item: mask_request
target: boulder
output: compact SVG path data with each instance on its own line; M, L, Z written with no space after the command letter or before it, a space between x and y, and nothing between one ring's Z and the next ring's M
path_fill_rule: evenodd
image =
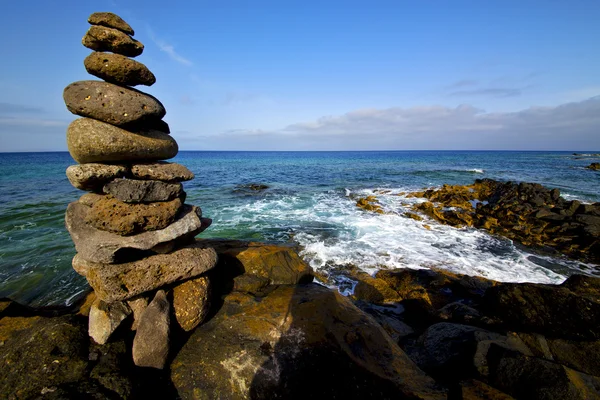
M372 318L358 309L346 298L336 292L316 284L305 284L293 286L280 286L264 298L258 298L234 291L224 299L224 304L215 317L197 328L171 363L171 379L181 398L217 398L246 399L287 398L294 399L317 398L384 398L445 399L447 395L411 361Z
M72 165L67 168L66 173L68 179L73 186L78 189L92 191L101 191L104 185L114 179L126 176L128 169L125 165L113 165L93 163L88 164Z
M131 88L127 88L107 82L87 80L89 81L78 81L70 84L64 89L63 97L68 110L74 114L108 123L115 126L123 126L132 125L146 121L161 120L167 112L164 107L157 99L150 95Z
M134 31L129 24L128 24L121 18L117 15L113 13L109 12L95 12L88 17L88 22L93 25L98 25L116 29L121 31L129 35L134 35Z
M80 202L72 202L67 208L65 219L66 227L70 234L79 255L85 260L98 263L119 263L147 253L162 253L171 251L177 244L191 239L210 225L210 220L201 218L201 210L194 206L184 205L180 213L172 223L163 229L141 233L125 237L117 234L97 229L85 221L90 208Z
M89 315L89 323L88 332L97 344L105 344L108 340L113 332L117 329L125 318L130 315L132 311L126 303L122 302L105 303L104 301L97 299L91 307Z
M499 318L507 328L515 331L534 332L542 334L547 337L580 340L600 340L600 302L589 295L581 295L570 290L568 284L560 286L524 283L520 284L503 283L489 289L486 293L484 299L485 310L489 316ZM600 280L600 278L588 278L592 280Z
M535 357L530 357L495 347L489 351L494 354L489 355L490 369L490 384L499 389L519 399L543 400L552 400L556 399L573 400L595 399L600 398L600 378L582 373L562 365Z
M88 360L88 340L85 324L81 318L70 316L51 318L36 316L27 317L19 316L6 316L0 319L0 374L0 397L22 399L43 395L44 389L54 387L61 384L79 381L87 376Z
M120 264L106 265L87 261L77 254L73 259L73 266L76 272L86 277L89 283L94 289L98 297L106 302L125 300L140 294L177 281L183 280L197 276L213 268L217 262L217 255L214 249L199 242L195 242L178 249L168 254L161 254L148 257L141 260Z
M132 38L128 35L116 29L96 25L92 25L88 30L82 40L82 44L86 47L93 50L103 52L107 51L129 57L135 57L143 53L144 47L142 43Z
M173 287L172 293L173 299L172 303L176 320L180 327L185 331L190 331L195 328L204 321L207 316L210 309L211 301L210 302L211 288L209 277L204 276L190 279Z
M181 183L170 183L154 180L142 180L124 179L118 178L106 184L103 189L104 193L111 195L122 202L131 203L146 203L168 201L181 196L183 193L183 188Z
M147 131L131 132L103 122L88 118L80 118L72 122L67 129L67 143L70 154L78 163L102 163L170 159L178 153L178 146L175 140L167 134L157 131Z
M177 182L188 181L194 179L194 174L186 167L180 164L163 162L157 162L155 163L146 163L140 164L140 163L131 165L131 172L134 178L145 180L158 180L168 182Z
M157 202L146 204L141 203L135 204L125 203L110 196L106 197L95 202L89 210L86 216L85 222L97 229L110 232L124 236L147 231L153 231L163 229L172 223L182 208L184 202L179 198L165 202Z
M313 272L311 267L300 258L294 248L290 246L230 240L211 239L202 241L215 249L219 255L221 269L234 276L253 276L259 278L262 284L271 285L306 283L313 281Z
M134 339L132 352L135 365L142 367L147 367L163 369L167 360L169 350L170 316L169 317L170 308L169 303L163 290L159 290L152 301L146 308L141 316Z
M141 63L118 54L99 52L94 52L84 59L84 65L88 73L106 81L119 85L130 86L142 85L151 86L156 82L155 76L145 65Z

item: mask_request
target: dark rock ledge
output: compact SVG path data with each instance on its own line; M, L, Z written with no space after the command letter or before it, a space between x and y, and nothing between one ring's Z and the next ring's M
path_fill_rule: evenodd
M168 363L164 371L134 366L132 352L134 310L101 347L88 336L88 312L96 297L92 291L74 309L31 309L7 300L0 301L0 398L19 399L135 399L139 398L190 399L269 399L273 398L414 399L587 399L600 398L600 279L575 275L561 285L509 284L433 270L380 271L375 277L354 270L354 277L359 281L352 299L312 282L313 273L291 247L229 240L209 240L219 255L219 265L208 273L212 281L211 307L204 323L187 333L172 319ZM174 296L167 286L166 296Z

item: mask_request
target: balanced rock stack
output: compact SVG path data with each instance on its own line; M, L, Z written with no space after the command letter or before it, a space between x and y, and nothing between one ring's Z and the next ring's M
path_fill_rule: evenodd
M177 143L169 134L169 127L162 119L166 112L162 104L150 95L131 88L136 85L152 85L156 79L146 66L130 58L142 54L143 45L131 37L135 31L124 21L113 13L93 13L87 21L92 25L83 38L83 45L95 51L84 60L87 72L104 80L79 81L68 85L64 91L64 99L69 111L82 117L72 122L66 131L70 155L80 164L67 167L67 177L74 187L90 192L68 206L66 214L66 225L78 252L73 261L74 270L86 277L95 292L97 298L90 311L89 334L97 343L104 344L120 323L133 313L132 329L136 330L133 346L133 359L138 366L163 368L168 352L171 314L183 330L192 330L207 314L210 283L204 273L216 266L217 256L214 249L194 240L195 236L210 225L211 220L203 218L199 207L184 204L186 195L181 182L193 179L194 175L183 165L161 161L175 156L178 151Z

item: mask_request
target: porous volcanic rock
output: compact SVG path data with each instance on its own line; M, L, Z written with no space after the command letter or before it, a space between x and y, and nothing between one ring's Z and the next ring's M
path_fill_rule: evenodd
M84 59L84 65L88 73L104 80L115 84L129 86L144 85L149 86L153 85L156 81L154 74L143 64L139 62L118 54L101 52L94 52Z
M95 163L120 162L148 160L162 160L174 157L178 151L178 146L175 140L167 134L157 131L149 131L131 132L106 123L89 118L79 118L70 124L67 131L67 143L70 154L78 163Z
M104 185L114 179L122 177L126 175L129 169L127 166L121 165L113 165L94 163L85 164L72 165L67 168L66 173L69 182L77 189L93 191L101 191Z
M213 248L207 247L198 241L166 254L154 255L140 260L127 263L109 265L90 262L77 255L73 258L73 266L76 272L86 277L89 283L94 289L98 297L107 302L125 300L140 294L177 281L183 280L197 276L213 268L217 262L217 254Z
M173 301L173 307L176 320L182 329L186 331L190 331L204 321L210 309L211 284L209 278L205 276L201 276L186 281L175 286L172 291Z
M134 31L129 24L125 22L122 18L115 14L110 12L93 12L88 19L88 22L93 25L103 26L116 29L121 31L129 35L134 35Z
M95 202L87 214L85 222L98 229L118 234L124 236L146 231L151 231L163 229L173 222L181 209L183 204L180 198L164 202L157 202L146 204L142 203L132 204L126 203L107 195L106 197Z
M123 126L137 124L146 121L153 121L162 119L166 113L164 106L157 99L150 95L131 88L127 88L107 82L89 80L73 82L64 89L63 98L69 111L77 115L91 118L117 126Z
M103 189L105 194L110 194L120 201L128 203L146 203L168 201L173 199L182 195L183 189L181 183L171 183L155 180L144 180L122 179L118 178L113 180L105 185Z
M142 43L132 38L128 35L116 29L96 25L92 25L88 30L82 40L82 44L86 47L93 50L102 52L107 51L129 57L135 57L143 53L144 47Z
M182 398L198 398L215 399L224 397L261 399L274 398L384 398L445 399L447 395L436 386L435 382L418 368L371 317L358 309L347 298L334 291L313 283L294 286L280 286L265 297L259 298L237 292L229 294L216 316L197 328L170 365L172 382Z
M158 180L168 182L177 182L188 181L194 179L194 174L186 167L180 164L164 162L156 162L154 163L140 163L131 165L131 172L134 178L145 180Z
M167 360L169 350L170 316L170 306L165 294L164 290L159 290L153 299L143 312L138 325L133 343L132 353L134 362L137 366L163 369Z
M136 235L124 236L94 228L85 221L90 208L80 202L72 202L67 208L65 219L65 224L77 251L81 257L88 261L107 264L119 263L148 252L153 253L167 253L174 249L178 243L184 243L210 226L211 220L206 218L201 218L202 212L197 206L184 205L176 220L165 228L154 231L140 233Z

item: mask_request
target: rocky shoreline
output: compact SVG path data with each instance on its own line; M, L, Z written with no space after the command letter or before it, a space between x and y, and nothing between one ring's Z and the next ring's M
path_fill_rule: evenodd
M177 323L175 314L170 316L170 344L165 370L135 366L131 350L135 339L133 315L126 316L102 347L88 336L88 317L96 297L93 291L74 308L59 310L30 309L8 300L0 301L0 397L18 399L108 398L113 399L134 399L148 396L177 399L363 398L452 399L588 399L600 397L600 279L576 274L560 285L502 283L438 270L381 271L374 276L356 272L357 286L351 299L311 281L314 273L298 256L293 247L241 241L203 239L202 244L216 249L219 259L217 266L207 273L213 284L205 322L188 332ZM171 298L176 285L164 287L167 298Z

